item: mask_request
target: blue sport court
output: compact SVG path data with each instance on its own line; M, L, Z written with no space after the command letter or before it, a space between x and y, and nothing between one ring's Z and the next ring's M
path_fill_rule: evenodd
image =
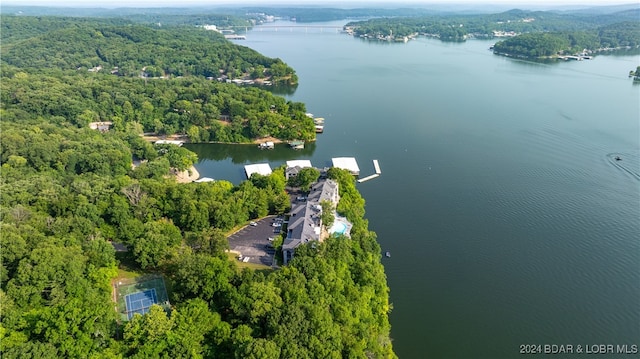
M127 315L130 320L135 313L144 314L148 312L150 307L158 302L155 288L147 290L130 294L125 297Z

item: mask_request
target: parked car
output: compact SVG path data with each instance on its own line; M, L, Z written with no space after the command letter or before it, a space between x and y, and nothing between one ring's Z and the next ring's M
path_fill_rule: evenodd
M256 225L257 227L257 223L253 221L249 223L251 224L250 225L255 227Z

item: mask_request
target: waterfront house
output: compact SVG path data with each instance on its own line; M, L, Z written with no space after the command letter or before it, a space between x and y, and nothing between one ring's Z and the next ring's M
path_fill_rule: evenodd
M298 175L298 174L302 168L309 168L313 166L309 160L292 160L290 161L286 161L285 177L287 180Z
M89 123L89 127L92 129L97 130L101 132L108 132L113 125L113 122L109 121L103 121L101 122L93 122Z

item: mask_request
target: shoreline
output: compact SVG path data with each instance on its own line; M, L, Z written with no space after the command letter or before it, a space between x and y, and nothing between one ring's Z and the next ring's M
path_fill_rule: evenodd
M220 144L243 145L258 145L267 142L273 142L274 144L278 144L287 143L293 140L284 140L273 137L266 137L252 140L251 142L234 142L212 141L205 141L193 142L189 141L187 135L181 135L161 136L148 134L144 134L140 136L145 140L150 142L154 142L160 140L177 140L182 141L189 144ZM315 139L305 141L305 143L315 142L317 140Z
M175 173L173 176L179 184L180 183L190 183L198 179L199 179L200 175L196 168L192 165L189 169L184 171Z

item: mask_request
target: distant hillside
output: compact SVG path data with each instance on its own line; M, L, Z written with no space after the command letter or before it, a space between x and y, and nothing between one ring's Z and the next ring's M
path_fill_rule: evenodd
M274 82L296 82L295 72L280 60L266 57L249 48L235 45L224 38L220 33L195 27L163 27L134 24L123 20L105 19L2 16L2 61L17 67L26 68L72 70L80 68L85 70L100 67L108 71L116 70L120 76L139 76L143 70L151 77L192 75L217 78L222 75L234 78L259 68L254 77L270 76Z
M345 25L353 31L354 35L370 38L387 38L391 35L397 37L410 36L414 34L424 34L436 37L446 41L463 41L471 37L488 37L540 32L571 32L594 31L601 27L620 23L637 21L640 13L640 4L632 8L612 13L607 11L600 13L547 11L534 11L517 9L491 14L474 14L470 15L450 14L445 15L441 14L421 16L375 18L363 21L353 21Z

